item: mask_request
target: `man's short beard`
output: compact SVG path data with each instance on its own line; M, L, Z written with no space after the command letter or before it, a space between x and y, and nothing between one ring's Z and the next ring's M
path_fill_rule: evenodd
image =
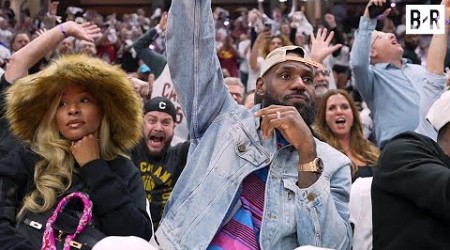
M267 107L271 105L294 106L298 111L307 125L310 127L313 124L315 115L315 103L314 99L310 98L309 97L309 101L308 105L304 105L300 103L296 103L293 105L288 105L287 103L283 103L276 100L270 94L266 89L264 96L264 98L262 102L262 108Z

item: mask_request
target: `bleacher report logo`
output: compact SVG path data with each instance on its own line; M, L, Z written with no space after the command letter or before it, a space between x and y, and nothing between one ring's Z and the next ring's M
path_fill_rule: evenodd
M406 5L406 34L417 34L421 35L428 34L445 34L445 26L446 22L445 17L445 10L444 5Z

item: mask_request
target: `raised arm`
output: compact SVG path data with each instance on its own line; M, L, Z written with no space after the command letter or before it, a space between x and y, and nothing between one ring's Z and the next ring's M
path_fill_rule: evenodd
M166 31L167 19L167 13L163 13L161 19L159 23L156 27L151 29L138 38L133 44L133 48L134 48L138 56L146 65L150 67L152 71L155 75L155 79L159 77L167 64L167 60L165 56L155 52L149 48L149 45L161 34Z
M95 37L99 35L100 30L95 24L85 23L80 25L72 21L68 21L57 26L47 31L43 34L32 41L24 47L12 55L12 56L6 70L5 75L6 80L10 83L14 83L14 81L28 74L28 69L34 65L50 51L54 49L66 36L73 36L78 39L85 40L93 42Z
M231 110L238 107L238 104L234 101L223 83L223 78L220 65L216 53L214 36L215 38L214 22L211 10L211 4L210 0L178 0L173 1L169 13L166 48L167 52L168 63L172 78L180 103L184 110L191 138L196 139L200 138L214 119L225 110Z
M423 92L421 92L419 109L420 115L420 122L415 132L425 135L435 140L437 139L437 133L431 125L426 119L426 116L433 103L438 99L445 90L446 86L446 79L444 76L444 62L447 49L448 26L446 24L445 33L441 35L437 34L433 35L428 52L427 73L423 79L419 79L423 82ZM445 17L447 21L450 16L450 0L443 0L441 4L445 5Z
M445 25L445 34L439 35L441 34L434 34L431 41L428 52L427 58L432 59L427 61L427 71L435 74L442 75L444 72L444 61L447 50L448 33L449 27L448 25ZM445 19L449 21L450 15L450 0L444 0L440 3L445 6Z
M258 61L257 60L260 54L260 52L263 47L265 42L269 39L270 39L270 32L269 30L265 30L258 34L258 35L251 49L251 51L249 59L249 64L250 68L254 71L258 71L259 69Z
M327 33L327 29L324 29L320 28L317 32L317 36L312 35L311 38L311 50L310 55L311 59L317 62L322 63L325 58L336 51L342 47L342 44L336 44L330 47L330 44L333 39L334 35L333 31Z
M377 21L375 18L373 19L370 18L368 12L368 6L373 5L373 0L371 0L366 7L365 13L360 18L359 26L355 33L355 38L351 52L350 59L350 66L355 80L355 84L369 106L371 106L373 98L373 89L374 79L373 72L370 67L370 57L371 49L372 33L375 29Z

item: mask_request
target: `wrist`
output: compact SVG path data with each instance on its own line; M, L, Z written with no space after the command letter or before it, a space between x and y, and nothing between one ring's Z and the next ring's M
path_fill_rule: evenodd
M308 152L299 153L300 160L299 161L299 166L305 164L307 164L313 161L317 158L317 153L316 155L315 149L314 151Z
M65 26L64 28L64 24L59 24L58 27L60 32L63 34L64 38L70 37L69 36L68 32L67 30Z
M322 56L317 56L313 54L311 55L310 56L310 60L311 60L319 64L322 64L324 59L324 57Z
M296 148L299 155L299 164L302 164L310 162L314 160L317 156L316 148L316 144L314 138L304 138L301 143L297 145L293 144L295 148Z
M320 174L323 172L323 163L321 159L322 158L315 157L312 161L298 165L298 171L301 172L310 172Z

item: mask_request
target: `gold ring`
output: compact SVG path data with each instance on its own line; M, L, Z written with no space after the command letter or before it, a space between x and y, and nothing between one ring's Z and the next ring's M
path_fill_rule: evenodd
M282 118L281 117L281 115L280 111L278 111L276 112L277 118L278 119Z

